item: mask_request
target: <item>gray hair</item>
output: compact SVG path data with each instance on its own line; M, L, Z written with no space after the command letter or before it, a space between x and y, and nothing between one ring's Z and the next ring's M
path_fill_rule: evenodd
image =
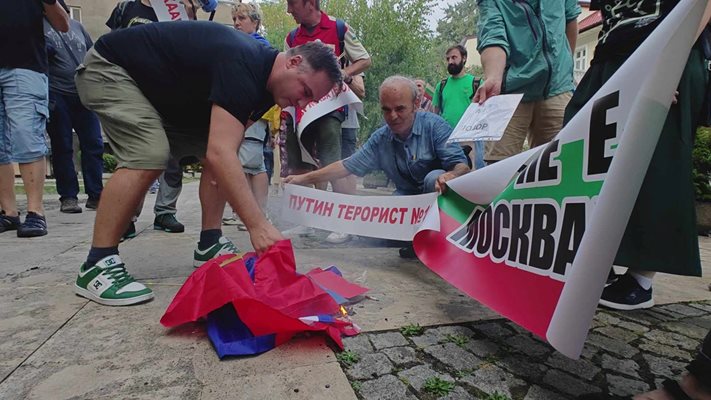
M291 57L297 55L301 55L313 72L325 72L330 82L331 82L339 88L343 85L341 70L334 51L329 47L319 41L312 41L296 47L290 48L286 53L287 57Z
M407 86L410 90L412 94L412 100L415 101L419 95L418 90L416 84L413 79L400 75L392 75L394 76L387 77L381 84L379 88L379 94L380 96L385 88L398 84L402 84Z

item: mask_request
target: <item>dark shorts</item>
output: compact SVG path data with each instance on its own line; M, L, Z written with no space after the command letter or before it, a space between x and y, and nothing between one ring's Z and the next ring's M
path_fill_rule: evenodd
M342 128L341 147L341 159L347 158L354 154L356 149L357 135L357 128Z
M320 168L341 160L341 124L343 120L343 112L335 111L324 116L314 121L306 127L301 136L301 140L306 150L313 155L313 151L316 150L315 159L318 159ZM316 168L316 166L303 161L300 147L297 141L296 134L292 125L287 127L288 130L286 144L288 155L288 162L290 170L311 170Z

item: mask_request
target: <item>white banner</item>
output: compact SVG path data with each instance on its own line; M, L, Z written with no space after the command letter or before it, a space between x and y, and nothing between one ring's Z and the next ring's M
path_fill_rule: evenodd
M487 141L496 141L500 140L506 128L523 96L523 94L497 95L489 99L482 105L475 103L470 104L454 129L447 142L450 143L456 142Z
M283 109L291 115L296 127L296 132L302 155L302 161L313 165L318 166L308 150L303 145L301 139L301 134L308 125L317 119L333 111L345 106L349 107L349 112L356 112L363 113L363 108L361 100L357 97L347 85L343 84L341 91L336 95L335 89L332 90L317 102L311 102L303 109L296 111L294 107L287 107Z
M159 21L167 21L188 20L187 13L181 0L150 0L151 5Z
M282 219L300 225L332 231L379 238L407 241L411 240L425 216L432 207L436 208L437 193L432 193L410 196L359 196L339 194L295 185L286 185L282 201Z

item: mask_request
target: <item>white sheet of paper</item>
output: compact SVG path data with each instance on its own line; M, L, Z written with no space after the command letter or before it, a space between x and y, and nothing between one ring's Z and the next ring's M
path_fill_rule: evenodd
M500 95L489 98L483 105L474 103L470 104L448 139L448 143L453 143L477 141L496 141L500 140L506 128L523 96L522 94L511 94L509 95Z

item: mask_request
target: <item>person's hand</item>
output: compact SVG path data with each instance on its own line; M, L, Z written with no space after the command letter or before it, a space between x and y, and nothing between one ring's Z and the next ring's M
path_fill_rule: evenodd
M501 88L502 82L501 78L487 78L481 86L480 86L472 99L473 103L483 104L488 98L501 94Z
M446 182L456 177L452 172L445 172L438 177L435 183L435 190L439 193L443 193L447 190Z
M293 184L297 185L306 186L309 184L306 179L304 174L302 175L290 175L285 178L282 179L282 183L285 184Z
M253 247L259 256L260 255L277 242L285 239L275 227L265 219L263 223L256 227L249 229L250 239Z

